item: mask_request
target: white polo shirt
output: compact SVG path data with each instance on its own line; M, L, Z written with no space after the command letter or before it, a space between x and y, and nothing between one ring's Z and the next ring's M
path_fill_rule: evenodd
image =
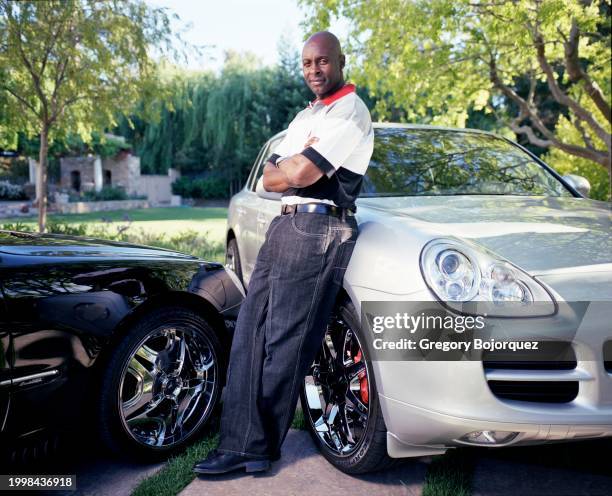
M354 202L360 191L363 177L370 161L373 150L374 134L369 111L364 103L356 93L354 84L347 84L326 99L312 101L307 108L298 113L289 126L284 139L273 152L269 160L273 162L280 158L300 153L305 156L321 169L324 175L312 185L302 188L291 188L284 192L282 198L282 204L312 203L326 203L355 210ZM304 146L313 136L319 139L308 147Z

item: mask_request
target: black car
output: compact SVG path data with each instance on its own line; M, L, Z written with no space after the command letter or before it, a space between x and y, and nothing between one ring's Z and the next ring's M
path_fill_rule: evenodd
M221 265L167 250L81 237L0 231L0 447L18 457L17 447L28 439L45 439L44 433L86 422L110 448L118 452L136 452L140 455L165 456L194 439L210 419L223 385L233 326L244 295L244 289L236 276Z

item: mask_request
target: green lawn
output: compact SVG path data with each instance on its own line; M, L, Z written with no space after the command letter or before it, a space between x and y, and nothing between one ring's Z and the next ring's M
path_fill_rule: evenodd
M469 496L473 493L471 489L474 464L474 459L470 450L462 449L451 449L443 455L434 457L433 461L429 466L424 483L422 493L423 496Z
M103 212L97 212L82 214L50 214L48 218L60 222L68 222L75 223L96 221L100 221L103 217L113 220L122 220L123 216L127 214L132 220L137 221L180 220L195 221L213 219L226 219L227 215L227 208L219 207L163 207L159 208L154 208L131 210L122 210ZM30 217L27 221L32 223L36 222L36 217ZM24 218L5 219L10 222Z
M130 231L138 231L142 229L148 233L157 235L162 234L173 236L185 231L192 230L206 236L211 243L224 242L225 236L227 213L227 208L217 207L175 207L173 208L153 208L128 211L124 210L83 214L49 215L47 221L55 223L73 225L84 224L93 227L124 225L131 221ZM0 225L20 223L34 228L37 224L36 217L20 218L14 218L0 219Z
M223 262L225 257L225 244L227 208L207 207L179 207L175 208L156 208L126 211L124 210L83 214L61 215L49 215L47 224L50 232L64 234L83 235L172 249L180 252L187 253L212 261ZM0 218L0 228L37 231L37 218Z

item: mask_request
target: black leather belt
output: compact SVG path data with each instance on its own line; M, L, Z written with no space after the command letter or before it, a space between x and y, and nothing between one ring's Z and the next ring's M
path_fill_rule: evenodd
M292 205L286 204L281 207L281 215L290 214L295 212L302 213L313 213L330 215L342 218L345 216L350 216L355 215L350 210L327 204L317 203L308 203L304 204L298 204Z

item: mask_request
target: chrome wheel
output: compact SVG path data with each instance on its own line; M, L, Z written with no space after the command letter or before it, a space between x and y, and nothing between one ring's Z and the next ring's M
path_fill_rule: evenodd
M218 384L218 370L217 359L213 346L205 334L192 328L160 327L147 334L135 347L124 363L118 391L118 403L121 420L126 431L136 442L149 447L162 448L177 444L194 432L209 415L214 405Z
M243 279L241 265L237 242L236 239L231 238L228 243L226 248L225 267L234 272L242 283Z
M337 456L352 456L361 445L365 436L370 416L370 384L368 378L368 368L357 335L341 317L334 317L329 325L321 348L304 382L304 396L307 407L305 415L312 428L324 446Z
M235 254L233 250L228 249L226 253L226 255L225 268L229 269L235 272L236 270L236 265Z

